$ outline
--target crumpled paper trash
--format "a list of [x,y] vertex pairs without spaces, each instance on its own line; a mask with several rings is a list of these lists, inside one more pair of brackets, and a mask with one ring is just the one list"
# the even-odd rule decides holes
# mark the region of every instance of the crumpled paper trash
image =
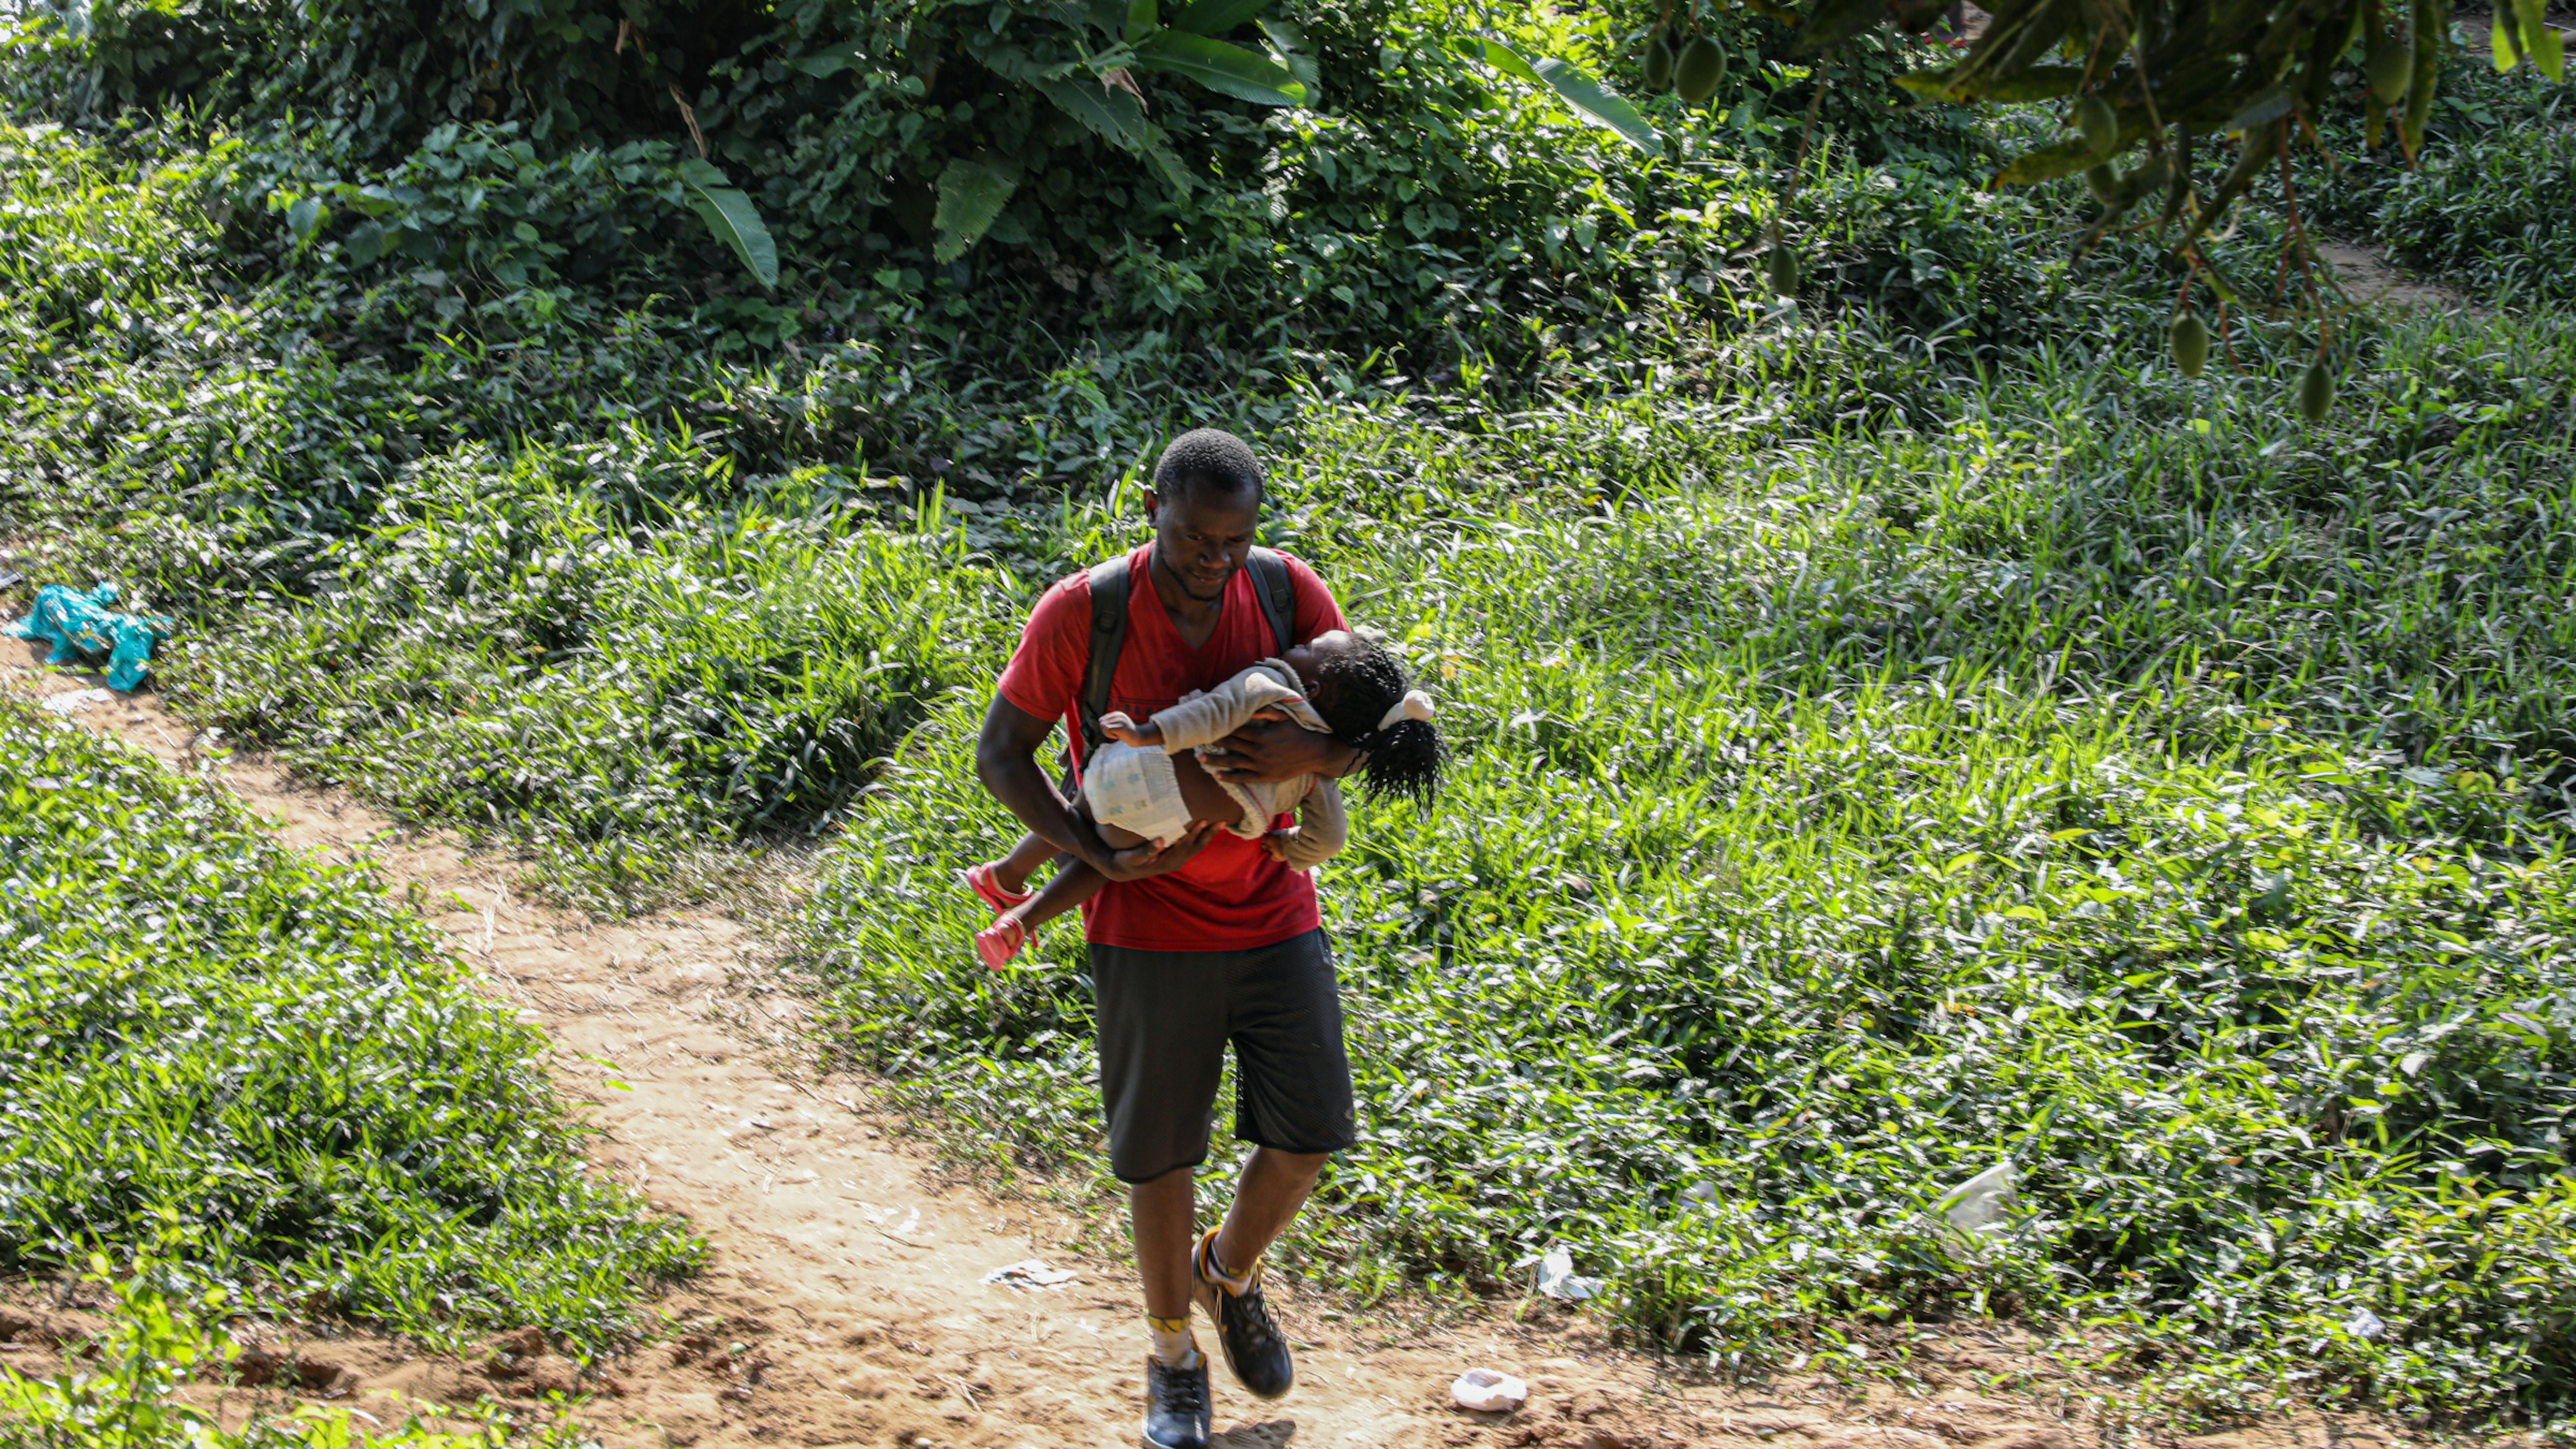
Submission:
[[115,584],[102,582],[86,593],[59,584],[41,587],[29,617],[6,626],[13,637],[48,641],[54,647],[46,663],[54,666],[89,663],[104,655],[109,686],[126,693],[142,685],[157,637],[168,633],[173,626],[170,620],[117,611],[113,607],[121,597]]
[[1528,1386],[1523,1380],[1491,1369],[1477,1368],[1462,1373],[1452,1384],[1452,1399],[1458,1406],[1473,1412],[1487,1413],[1508,1412],[1518,1409],[1528,1398]]

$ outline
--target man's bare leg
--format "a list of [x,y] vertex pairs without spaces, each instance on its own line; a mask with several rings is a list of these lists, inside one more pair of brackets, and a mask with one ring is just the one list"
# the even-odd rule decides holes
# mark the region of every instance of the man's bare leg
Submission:
[[1185,1167],[1129,1187],[1131,1230],[1148,1315],[1160,1319],[1187,1318],[1191,1310],[1193,1291],[1190,1260],[1195,1241],[1193,1170]]
[[[1184,1167],[1129,1188],[1132,1234],[1148,1314],[1165,1318],[1185,1315],[1193,1297],[1190,1255],[1195,1243],[1193,1171]],[[1311,1192],[1328,1157],[1323,1154],[1294,1154],[1257,1146],[1244,1171],[1217,1243],[1217,1257],[1231,1275],[1245,1275],[1295,1216]]]
[[[1187,1316],[1196,1290],[1191,1259],[1196,1240],[1193,1169],[1181,1168],[1129,1188],[1131,1232],[1148,1315],[1165,1319]],[[1322,1154],[1295,1154],[1257,1146],[1238,1183],[1236,1194],[1217,1239],[1216,1256],[1229,1276],[1246,1276],[1307,1200],[1329,1156]]]
[[1293,1220],[1311,1192],[1328,1158],[1327,1154],[1295,1154],[1258,1146],[1245,1168],[1215,1246],[1215,1255],[1227,1274],[1239,1277],[1249,1273],[1279,1234]]

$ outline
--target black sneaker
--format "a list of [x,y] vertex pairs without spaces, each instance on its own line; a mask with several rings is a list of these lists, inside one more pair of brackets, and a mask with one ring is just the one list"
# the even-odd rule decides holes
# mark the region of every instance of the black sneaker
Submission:
[[1231,1373],[1245,1390],[1262,1399],[1278,1399],[1293,1387],[1294,1371],[1289,1347],[1270,1315],[1263,1294],[1258,1264],[1241,1293],[1229,1289],[1211,1277],[1208,1267],[1216,1232],[1208,1233],[1193,1256],[1195,1299],[1214,1325]]
[[1147,1449],[1206,1449],[1210,1441],[1212,1419],[1207,1359],[1198,1354],[1196,1363],[1187,1368],[1171,1366],[1148,1356],[1148,1405],[1141,1436]]

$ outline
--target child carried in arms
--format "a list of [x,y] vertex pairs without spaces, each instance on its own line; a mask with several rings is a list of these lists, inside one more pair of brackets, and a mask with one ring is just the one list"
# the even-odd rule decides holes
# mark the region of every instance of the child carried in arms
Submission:
[[[1338,629],[1244,670],[1212,691],[1196,692],[1140,723],[1117,711],[1099,720],[1107,741],[1083,764],[1081,796],[1073,806],[1113,848],[1169,844],[1200,822],[1212,822],[1264,847],[1293,869],[1309,869],[1343,848],[1349,829],[1336,782],[1310,775],[1274,782],[1237,783],[1216,778],[1202,763],[1211,746],[1258,718],[1281,718],[1348,743],[1362,753],[1361,776],[1370,791],[1431,800],[1445,756],[1428,696],[1409,687],[1401,666],[1382,645]],[[1002,859],[968,868],[963,882],[1001,914],[974,939],[984,963],[999,971],[1022,949],[1036,926],[1074,908],[1105,885],[1104,877],[1078,861],[1068,862],[1038,893],[1026,893],[1026,880],[1056,847],[1030,833]],[[1274,829],[1274,822],[1292,814],[1299,823]]]

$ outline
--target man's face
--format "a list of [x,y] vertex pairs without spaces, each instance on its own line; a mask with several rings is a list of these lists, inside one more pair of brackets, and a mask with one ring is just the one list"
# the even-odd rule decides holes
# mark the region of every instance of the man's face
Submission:
[[1249,487],[1229,493],[1208,487],[1176,489],[1173,498],[1149,493],[1146,504],[1160,563],[1194,601],[1215,603],[1255,543],[1261,490]]

